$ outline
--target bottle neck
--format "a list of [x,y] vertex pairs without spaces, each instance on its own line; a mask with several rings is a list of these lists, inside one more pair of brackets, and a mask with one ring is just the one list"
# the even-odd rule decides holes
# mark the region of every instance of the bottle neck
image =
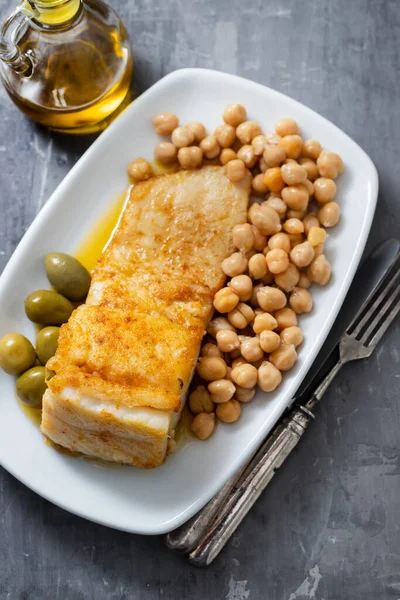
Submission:
[[35,17],[35,21],[46,26],[55,26],[64,24],[72,20],[80,11],[82,0],[28,0],[30,5],[35,8],[38,13]]

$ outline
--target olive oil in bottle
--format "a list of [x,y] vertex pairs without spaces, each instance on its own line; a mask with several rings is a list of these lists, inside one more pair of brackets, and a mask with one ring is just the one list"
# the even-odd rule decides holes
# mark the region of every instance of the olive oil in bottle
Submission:
[[133,67],[131,45],[124,25],[112,9],[99,0],[33,0],[21,4],[3,25],[0,43],[1,75],[8,94],[18,107],[31,119],[55,130],[71,133],[88,133],[102,129],[108,124],[111,115],[129,101],[129,91]]

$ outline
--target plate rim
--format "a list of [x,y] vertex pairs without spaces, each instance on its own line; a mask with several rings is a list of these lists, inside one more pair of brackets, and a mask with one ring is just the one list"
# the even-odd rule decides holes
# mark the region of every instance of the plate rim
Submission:
[[[363,228],[345,280],[340,290],[341,301],[329,316],[329,326],[315,354],[314,359],[327,336],[342,305],[359,264],[370,232],[378,197],[378,174],[375,166],[368,154],[347,134],[325,117],[307,106],[287,95],[262,84],[249,79],[211,69],[197,68],[182,68],[174,71],[164,76],[144,92],[119,115],[111,124],[88,148],[58,185],[45,204],[36,216],[18,244],[6,265],[0,277],[0,303],[2,296],[2,289],[7,282],[19,257],[34,238],[42,220],[59,204],[63,202],[64,191],[85,168],[85,164],[103,145],[124,120],[129,120],[132,109],[145,103],[148,95],[161,92],[166,83],[185,81],[188,77],[201,75],[234,81],[241,85],[250,85],[270,94],[272,98],[289,100],[312,117],[317,116],[333,129],[362,155],[367,162],[371,181],[371,203],[365,224]],[[18,480],[39,495],[66,511],[99,524],[119,530],[147,535],[163,534],[177,527],[198,511],[218,490],[213,488],[206,502],[203,497],[188,507],[183,515],[179,514],[172,519],[155,523],[147,523],[141,527],[124,526],[115,519],[114,523],[108,515],[102,519],[93,517],[86,511],[54,499],[50,492],[44,491],[12,465],[8,465],[7,457],[0,456],[0,465]],[[254,451],[261,443],[259,434],[244,448],[242,454],[247,453],[250,444]],[[225,481],[233,474],[227,471]],[[275,424],[280,419],[279,414],[275,420]],[[306,375],[306,370],[299,385]],[[242,462],[248,459],[246,455]],[[234,471],[238,468],[236,463]],[[280,414],[284,412],[285,406]]]

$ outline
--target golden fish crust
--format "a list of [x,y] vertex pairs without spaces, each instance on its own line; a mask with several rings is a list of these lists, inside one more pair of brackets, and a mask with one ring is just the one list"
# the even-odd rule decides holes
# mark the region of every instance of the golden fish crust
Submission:
[[[238,184],[230,183],[221,167],[208,166],[196,171],[182,171],[153,178],[134,187],[124,209],[119,222],[94,271],[86,304],[77,308],[61,328],[57,353],[46,366],[56,372],[44,397],[42,431],[50,439],[72,451],[147,468],[159,466],[165,459],[168,438],[179,417],[196,362],[202,338],[213,310],[212,301],[215,293],[226,282],[220,264],[233,250],[231,231],[235,224],[245,222],[250,186],[250,176]],[[80,414],[78,425],[71,415]]]

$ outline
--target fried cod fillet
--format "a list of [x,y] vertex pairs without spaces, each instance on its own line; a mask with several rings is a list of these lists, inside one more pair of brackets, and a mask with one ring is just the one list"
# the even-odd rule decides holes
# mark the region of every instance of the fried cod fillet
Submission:
[[115,230],[96,266],[86,303],[75,310],[67,323],[61,327],[57,352],[46,366],[55,372],[44,395],[41,430],[47,438],[71,451],[106,460],[147,468],[159,467],[165,460],[168,440],[174,434],[196,363],[201,341],[213,310],[212,298],[226,281],[220,264],[233,250],[231,231],[234,225],[245,222],[250,188],[250,176],[236,185],[227,180],[221,167],[207,166],[199,170],[185,171],[159,176],[134,186]]

